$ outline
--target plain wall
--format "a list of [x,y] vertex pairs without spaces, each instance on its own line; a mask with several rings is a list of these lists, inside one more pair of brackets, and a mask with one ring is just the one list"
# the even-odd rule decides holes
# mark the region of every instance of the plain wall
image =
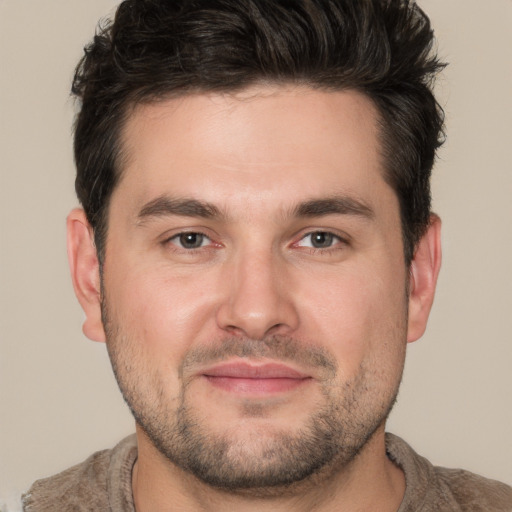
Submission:
[[[65,249],[65,216],[77,203],[73,192],[74,168],[71,155],[73,106],[68,93],[74,67],[99,18],[109,12],[116,2],[109,0],[0,0],[0,236],[0,337],[0,497],[26,489],[34,479],[50,475],[84,459],[95,450],[108,447],[133,430],[133,423],[112,376],[104,345],[87,341],[81,332],[82,313],[72,291]],[[388,429],[402,436],[436,464],[468,469],[512,484],[512,363],[512,141],[512,0],[424,0],[419,2],[431,16],[439,42],[440,55],[451,63],[438,84],[441,103],[446,107],[448,140],[435,167],[433,185],[435,210],[443,217],[444,264],[429,328],[422,340],[410,345],[403,386]]]

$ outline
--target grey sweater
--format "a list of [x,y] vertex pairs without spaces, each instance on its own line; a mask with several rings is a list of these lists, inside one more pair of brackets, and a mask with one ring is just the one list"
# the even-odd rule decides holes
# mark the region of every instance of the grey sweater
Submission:
[[[115,448],[95,453],[83,462],[57,475],[35,482],[23,498],[25,512],[79,512],[92,511],[135,512],[132,495],[131,484],[132,469],[137,457],[137,449],[135,436],[130,436],[119,443]],[[415,453],[409,445],[395,435],[387,434],[386,440],[388,457],[404,471],[406,482],[406,489],[404,498],[398,512],[445,512],[452,511],[475,512],[512,512],[512,488],[502,483],[484,478],[463,470],[434,467],[429,461]]]

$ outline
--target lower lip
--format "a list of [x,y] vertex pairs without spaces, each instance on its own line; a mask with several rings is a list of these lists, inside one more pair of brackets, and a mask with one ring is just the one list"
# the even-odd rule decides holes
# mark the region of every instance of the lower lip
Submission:
[[231,392],[242,394],[266,394],[281,393],[293,390],[299,387],[310,380],[310,378],[297,379],[293,378],[246,378],[214,376],[204,375],[209,383],[218,388]]

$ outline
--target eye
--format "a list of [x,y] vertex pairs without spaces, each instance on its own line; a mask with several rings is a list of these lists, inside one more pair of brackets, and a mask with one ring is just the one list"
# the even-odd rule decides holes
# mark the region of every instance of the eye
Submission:
[[195,249],[209,245],[211,241],[207,236],[201,233],[195,232],[185,232],[176,235],[169,240],[172,243],[183,249]]
[[334,245],[342,241],[340,238],[332,233],[325,231],[318,231],[309,233],[302,238],[297,245],[301,247],[310,247],[316,249],[326,249],[330,248]]

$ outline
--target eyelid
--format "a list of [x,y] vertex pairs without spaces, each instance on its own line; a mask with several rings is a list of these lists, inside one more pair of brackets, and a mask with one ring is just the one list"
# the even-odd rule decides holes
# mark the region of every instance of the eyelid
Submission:
[[[176,234],[168,239],[168,242],[172,243],[172,244],[177,246],[181,249],[185,250],[190,251],[203,248],[207,246],[211,245],[212,241],[210,237],[203,233],[198,231],[185,231]],[[201,245],[197,247],[188,248],[182,246],[181,242],[179,242],[180,238],[185,235],[197,235],[202,237]],[[176,240],[180,243],[175,243]]]
[[[292,246],[296,246],[300,247],[299,243],[309,236],[313,235],[317,233],[323,233],[331,235],[336,239],[337,243],[333,244],[333,246],[324,249],[318,248],[313,248],[320,250],[326,250],[333,249],[340,243],[348,246],[351,242],[351,238],[350,236],[335,229],[329,228],[309,228],[301,232],[295,237],[294,237],[296,241],[292,243]],[[306,247],[308,246],[301,246]]]
[[[171,245],[175,251],[184,251],[189,253],[198,250],[202,250],[222,245],[214,241],[213,235],[207,234],[207,230],[200,227],[181,228],[181,227],[174,230],[171,230],[160,236],[160,244],[163,246]],[[180,237],[189,234],[202,235],[207,243],[196,248],[187,248],[182,246],[179,242]]]
[[[351,245],[351,237],[345,233],[341,233],[335,228],[310,228],[303,230],[293,237],[295,240],[289,245],[292,247],[302,247],[306,249],[326,252],[330,250],[335,250],[339,245]],[[177,230],[162,236],[160,244],[164,245],[171,244],[179,250],[183,250],[189,252],[196,250],[212,247],[222,247],[224,244],[217,242],[212,234],[207,234],[208,230],[200,227],[192,227],[190,228],[180,228]],[[333,239],[333,245],[325,248],[300,245],[303,240],[317,233],[323,233],[332,235]],[[182,235],[192,234],[201,235],[207,243],[196,248],[188,248],[182,247],[180,243],[176,242]]]
[[204,236],[212,240],[218,238],[218,235],[210,228],[206,226],[200,225],[179,225],[179,224],[174,227],[165,230],[159,230],[158,238],[163,244],[173,238],[178,237],[185,234],[199,234]]
[[[341,238],[335,234],[325,231],[314,231],[306,234],[296,243],[296,246],[301,247],[306,247],[310,249],[319,250],[327,250],[332,249],[339,245],[340,242],[342,242]],[[315,247],[315,246],[311,237],[318,234],[323,234],[327,235],[331,238],[332,244],[325,247]],[[309,238],[311,243],[302,245],[302,243]]]

